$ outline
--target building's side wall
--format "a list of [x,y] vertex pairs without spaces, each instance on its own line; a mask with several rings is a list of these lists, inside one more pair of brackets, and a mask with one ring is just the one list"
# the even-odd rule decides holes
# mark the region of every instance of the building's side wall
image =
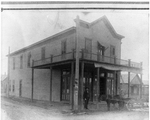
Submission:
[[[19,96],[20,82],[21,79],[22,81],[22,87],[21,92],[22,90],[22,95],[20,96],[24,97],[31,98],[31,79],[32,73],[31,68],[28,68],[27,65],[27,55],[25,52],[23,53],[12,57],[15,57],[15,69],[13,69],[13,58],[10,58],[10,62],[9,77],[11,88],[10,95],[17,96]],[[20,56],[23,55],[23,68],[20,68]],[[14,87],[15,87],[13,92],[13,84],[15,84]]]
[[33,99],[41,100],[45,100],[49,101],[50,99],[50,70],[48,69],[49,70],[45,69],[47,70],[43,69],[44,70],[35,69],[34,76],[34,85],[33,89],[34,87],[33,95]]
[[52,83],[52,101],[60,101],[60,94],[61,90],[60,92],[61,84],[61,71],[59,69],[55,69],[53,70]]
[[[75,48],[75,32],[70,32],[72,33],[67,33],[67,35],[64,35],[59,37],[55,37],[55,39],[53,39],[45,43],[43,43],[27,50],[17,54],[10,57],[10,62],[9,75],[11,86],[11,90],[9,93],[10,95],[19,97],[19,84],[21,79],[22,81],[22,92],[21,97],[31,98],[32,88],[31,82],[32,80],[32,74],[34,75],[34,89],[33,98],[39,100],[49,100],[50,98],[50,71],[48,68],[47,70],[41,69],[34,69],[34,73],[32,73],[32,70],[31,68],[27,66],[28,62],[28,55],[30,51],[31,53],[31,59],[30,63],[32,67],[32,60],[36,61],[37,60],[41,60],[41,48],[44,47],[45,47],[45,58],[46,58],[50,57],[51,53],[53,56],[57,55],[61,55],[61,41],[66,40],[66,53],[71,52],[73,48],[74,50]],[[53,76],[52,80],[53,86],[52,90],[53,90],[52,100],[55,101],[60,101],[60,83],[61,79],[60,71],[56,70],[57,71],[53,70]],[[20,65],[20,56],[23,55],[23,67],[21,70]],[[15,68],[13,71],[13,57],[15,57]],[[13,81],[15,81],[15,89],[13,92]],[[60,59],[61,59],[61,57],[57,58]]]

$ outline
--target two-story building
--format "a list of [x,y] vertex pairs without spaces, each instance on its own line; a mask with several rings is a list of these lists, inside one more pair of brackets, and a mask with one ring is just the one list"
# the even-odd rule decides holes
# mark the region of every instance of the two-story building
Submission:
[[[78,19],[77,19],[76,27],[72,27],[56,34],[29,46],[9,54],[9,85],[12,89],[9,91],[9,95],[14,95],[12,96],[31,98],[32,100],[59,101],[57,102],[65,101],[69,101],[73,106],[74,96],[74,88],[76,84],[78,85],[79,97],[79,103],[82,103],[83,92],[85,87],[88,87],[90,91],[90,101],[94,103],[98,101],[98,97],[103,94],[108,95],[108,94],[113,95],[119,94],[120,86],[120,71],[126,71],[141,74],[141,67],[142,67],[140,63],[131,62],[130,60],[121,60],[121,39],[125,37],[116,33],[116,32],[106,16],[103,16],[91,23]],[[75,79],[76,73],[76,69],[79,73],[79,82],[78,84]],[[79,64],[76,63],[78,53]]]

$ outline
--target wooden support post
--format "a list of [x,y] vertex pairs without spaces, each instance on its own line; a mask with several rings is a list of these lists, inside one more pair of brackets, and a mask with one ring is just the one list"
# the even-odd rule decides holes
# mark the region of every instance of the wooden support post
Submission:
[[113,96],[117,95],[116,94],[116,85],[117,87],[116,83],[117,79],[116,75],[116,71],[114,71],[114,75],[113,88]]
[[[130,97],[130,72],[128,72],[128,97]],[[130,68],[130,66],[131,60],[129,58],[128,64]]]
[[74,94],[74,111],[78,111],[79,106],[77,105],[79,105],[78,102],[78,98],[79,84],[79,39],[78,41],[79,37],[79,16],[77,16],[76,20],[75,18],[76,28],[76,58],[75,73],[75,79]]
[[97,109],[99,109],[99,100],[100,88],[99,89],[100,83],[100,74],[99,76],[100,72],[100,68],[97,68],[97,101],[96,106],[97,104]]
[[81,110],[83,110],[83,86],[84,72],[84,62],[82,60],[82,62],[81,65],[82,63],[81,67],[82,71],[81,69],[81,73],[80,86],[80,92],[79,90],[80,94],[80,100],[81,98],[80,102]]
[[[140,90],[140,98],[142,98],[143,91],[142,88],[143,83],[142,80],[142,73],[140,75],[141,79]],[[142,71],[142,67],[143,63],[141,61],[141,71]]]
[[52,101],[52,67],[50,67],[50,101]]
[[10,83],[9,85],[10,81],[10,55],[9,57],[10,53],[10,46],[8,49],[8,73],[7,86],[7,97],[9,97],[9,89]]
[[72,62],[71,65],[71,75],[70,88],[70,101],[72,111],[73,109],[73,105],[74,93],[73,95],[74,91],[73,92],[74,88],[73,90],[74,82],[74,62]]
[[31,84],[31,99],[33,102],[34,89],[34,67],[33,69],[34,64],[34,60],[32,60],[32,77],[31,81],[32,79]]

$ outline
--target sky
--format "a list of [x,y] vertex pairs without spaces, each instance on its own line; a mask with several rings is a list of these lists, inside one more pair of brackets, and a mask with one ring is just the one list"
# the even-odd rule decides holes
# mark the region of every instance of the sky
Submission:
[[22,11],[19,10],[15,11],[5,11],[1,12],[1,50],[2,74],[7,73],[7,59],[6,55],[8,54],[8,49],[10,45],[10,52],[12,52],[34,43],[52,35],[70,27],[75,26],[75,24],[74,20],[78,14],[80,18],[81,19],[90,22],[94,21],[99,18],[105,15],[108,19],[114,28],[117,33],[122,35],[126,37],[122,39],[121,55],[121,59],[125,59],[126,60],[131,59],[131,61],[138,62],[143,62],[143,80],[148,80],[149,66],[148,58],[149,58],[148,54],[149,50],[149,22],[148,11],[132,10],[85,10],[87,11],[79,10],[64,11],[62,10],[42,10],[26,11]]

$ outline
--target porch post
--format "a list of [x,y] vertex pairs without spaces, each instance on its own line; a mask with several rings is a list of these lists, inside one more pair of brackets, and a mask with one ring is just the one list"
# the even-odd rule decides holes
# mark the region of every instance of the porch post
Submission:
[[7,97],[9,97],[9,88],[10,84],[9,86],[10,80],[10,55],[9,57],[10,53],[10,46],[8,49],[8,73],[7,86]]
[[33,69],[34,64],[34,60],[32,60],[32,73],[31,86],[31,99],[33,102],[33,98],[34,88],[34,67]]
[[99,109],[99,96],[100,90],[99,92],[99,87],[100,83],[99,85],[100,78],[100,74],[99,76],[100,72],[100,68],[98,66],[97,71],[97,101],[96,106],[97,104],[97,109]]
[[120,85],[120,76],[121,72],[119,71],[117,71],[117,77],[116,81],[117,79],[116,84],[117,84],[116,87],[116,94],[118,95],[119,94],[120,95],[121,86]]
[[[141,79],[140,90],[140,98],[142,98],[142,92],[143,94],[142,89],[142,84],[143,86],[142,77],[142,72],[140,75]],[[143,63],[141,61],[141,71],[142,69],[142,65]]]
[[74,93],[73,89],[74,81],[74,62],[71,62],[71,75],[70,88],[70,99],[71,109],[73,109],[73,104],[74,94],[72,93]]
[[[130,97],[130,72],[128,72],[128,97]],[[129,58],[128,62],[129,68],[130,66],[131,60]]]
[[52,101],[52,67],[50,67],[50,101]]
[[80,106],[81,110],[83,110],[83,85],[84,71],[84,62],[82,60],[82,62],[81,65],[82,63],[81,67],[82,71],[81,69],[81,73],[80,86],[80,95],[81,93],[80,97],[81,101],[80,99],[80,104],[81,108]]
[[116,75],[116,71],[114,71],[114,75],[113,88],[113,96],[116,95],[116,87],[117,87],[116,83],[117,79]]

